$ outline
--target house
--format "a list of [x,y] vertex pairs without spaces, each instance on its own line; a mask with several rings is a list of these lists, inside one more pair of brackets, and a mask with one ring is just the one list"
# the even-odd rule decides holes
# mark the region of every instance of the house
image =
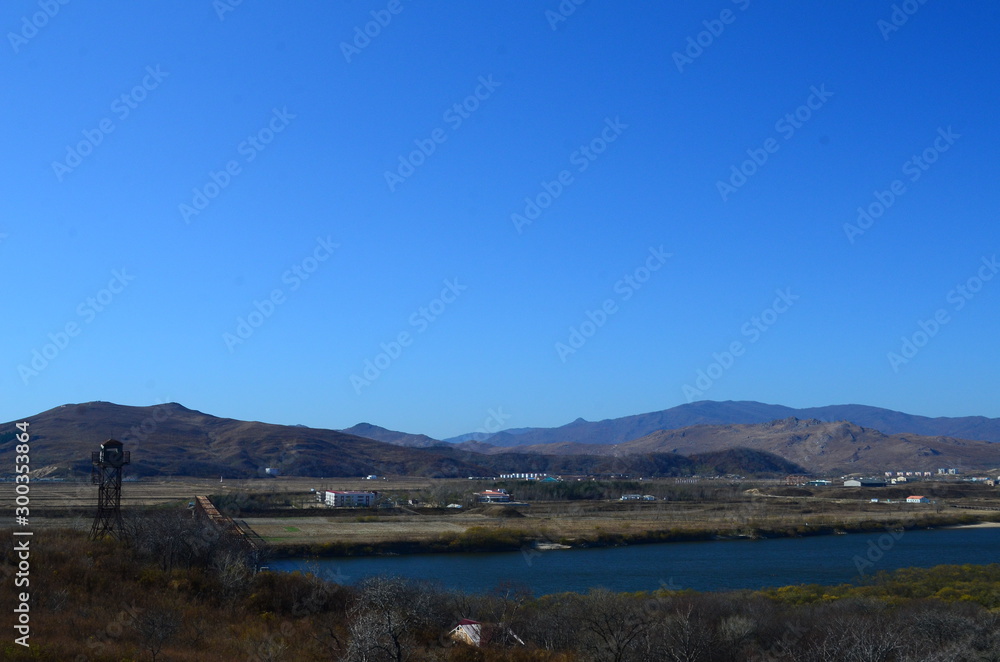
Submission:
[[524,646],[523,641],[509,629],[503,629],[495,625],[484,624],[470,619],[462,619],[455,628],[448,633],[448,638],[473,646],[484,646],[494,643],[503,643],[505,638],[508,643],[515,642]]
[[883,480],[871,479],[861,478],[863,479],[848,479],[844,481],[844,487],[885,487],[887,483]]
[[479,503],[508,503],[512,500],[510,495],[506,490],[500,489],[502,490],[486,490],[482,492],[473,494],[473,495]]
[[624,494],[620,497],[620,501],[638,501],[642,500],[643,496],[639,494]]
[[784,482],[786,486],[796,486],[806,484],[809,480],[808,476],[800,475],[789,475],[785,477]]
[[930,503],[929,498],[919,495],[913,495],[906,498],[906,503]]
[[374,492],[352,491],[325,491],[324,502],[327,506],[336,507],[369,507],[373,505],[377,494]]
[[642,498],[643,501],[656,501],[656,497],[653,495],[643,495]]

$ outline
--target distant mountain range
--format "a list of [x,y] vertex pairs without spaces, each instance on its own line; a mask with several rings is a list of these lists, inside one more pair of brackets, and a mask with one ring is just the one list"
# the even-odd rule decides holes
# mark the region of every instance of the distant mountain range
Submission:
[[[476,441],[503,447],[570,442],[588,444],[618,444],[634,440],[660,430],[673,430],[695,425],[724,425],[762,423],[790,418],[828,422],[846,421],[887,434],[909,433],[930,436],[946,436],[964,439],[1000,442],[1000,419],[981,417],[932,418],[907,414],[891,410],[863,405],[837,405],[800,409],[751,401],[699,401],[660,411],[592,422],[580,418],[568,424],[554,428],[522,428],[516,431],[505,431],[492,435],[476,435]],[[459,437],[446,441],[466,440]]]
[[[490,435],[462,435],[466,439],[456,444],[364,423],[339,431],[218,418],[174,403],[135,408],[101,401],[61,406],[24,419],[31,423],[33,476],[88,476],[91,452],[106,438],[119,438],[134,455],[130,475],[259,476],[270,466],[285,475],[315,476],[414,475],[433,477],[489,476],[504,473],[687,475],[694,473],[872,473],[884,470],[934,470],[940,467],[979,470],[1000,468],[1000,421],[981,417],[925,418],[856,404],[799,410],[753,402],[698,402],[658,412],[596,422],[580,419],[559,428],[525,428]],[[0,427],[0,453],[14,453],[13,422]],[[957,430],[989,441],[962,439]]]
[[488,453],[577,454],[624,456],[649,453],[674,453],[685,455],[741,448],[773,454],[818,473],[881,472],[885,470],[935,471],[939,468],[983,468],[1000,466],[1000,447],[990,442],[958,440],[950,437],[903,434],[889,435],[850,423],[798,419],[794,417],[765,423],[733,425],[696,425],[674,430],[661,430],[621,444],[583,444],[571,442],[527,446],[480,448]]

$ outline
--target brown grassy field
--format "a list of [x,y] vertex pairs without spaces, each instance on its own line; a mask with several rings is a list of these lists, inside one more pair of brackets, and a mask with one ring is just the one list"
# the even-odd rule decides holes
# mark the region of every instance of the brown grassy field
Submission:
[[[527,506],[476,506],[459,509],[413,507],[386,509],[331,509],[317,503],[311,489],[373,489],[400,498],[449,489],[453,495],[485,488],[480,482],[401,479],[378,481],[279,477],[275,479],[230,481],[190,478],[136,481],[123,483],[123,508],[184,507],[196,494],[268,496],[279,510],[272,511],[256,506],[228,511],[274,545],[357,544],[427,541],[449,534],[461,534],[476,526],[477,530],[514,530],[540,540],[578,544],[614,536],[641,538],[645,534],[713,532],[722,535],[752,535],[756,532],[845,528],[894,524],[922,514],[943,523],[996,520],[1000,514],[1000,493],[994,488],[966,484],[925,486],[923,491],[940,492],[936,504],[870,503],[873,494],[885,498],[887,492],[833,487],[804,490],[762,481],[749,488],[706,481],[698,499],[629,503],[611,500],[537,501]],[[83,483],[34,482],[31,490],[32,527],[63,526],[85,530],[90,527],[97,487]],[[4,507],[13,507],[13,485],[0,499]],[[914,486],[904,491],[922,491]],[[655,482],[646,488],[656,491]],[[664,480],[664,488],[674,485]]]

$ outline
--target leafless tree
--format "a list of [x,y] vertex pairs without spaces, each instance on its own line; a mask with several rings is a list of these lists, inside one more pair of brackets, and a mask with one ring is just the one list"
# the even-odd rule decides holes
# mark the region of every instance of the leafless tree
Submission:
[[404,662],[413,658],[414,636],[419,628],[426,623],[429,604],[429,592],[423,587],[417,586],[402,579],[378,576],[366,580],[360,585],[357,599],[351,610],[350,637],[345,658],[346,662]]
[[641,653],[643,640],[653,623],[651,615],[643,609],[640,601],[626,594],[614,593],[602,588],[592,590],[577,600],[576,621],[580,631],[583,647],[590,652],[595,660],[615,662],[637,659],[648,659]]
[[143,647],[150,653],[152,662],[156,662],[158,656],[165,644],[173,638],[181,626],[181,617],[175,610],[156,607],[142,610],[134,615],[132,626],[141,639]]

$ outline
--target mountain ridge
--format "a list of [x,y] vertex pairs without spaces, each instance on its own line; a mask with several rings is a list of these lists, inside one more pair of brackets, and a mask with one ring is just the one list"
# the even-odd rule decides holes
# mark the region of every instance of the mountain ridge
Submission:
[[669,409],[592,422],[580,419],[556,428],[522,428],[517,434],[509,435],[505,430],[490,436],[479,435],[476,440],[490,445],[507,447],[565,442],[618,444],[634,440],[658,430],[683,428],[699,424],[727,425],[761,423],[793,417],[801,419],[815,419],[825,422],[847,421],[888,434],[916,434],[928,436],[943,436],[1000,443],[1000,419],[977,416],[930,418],[867,405],[833,405],[805,408],[795,408],[752,401],[709,401],[705,400],[681,405]]

